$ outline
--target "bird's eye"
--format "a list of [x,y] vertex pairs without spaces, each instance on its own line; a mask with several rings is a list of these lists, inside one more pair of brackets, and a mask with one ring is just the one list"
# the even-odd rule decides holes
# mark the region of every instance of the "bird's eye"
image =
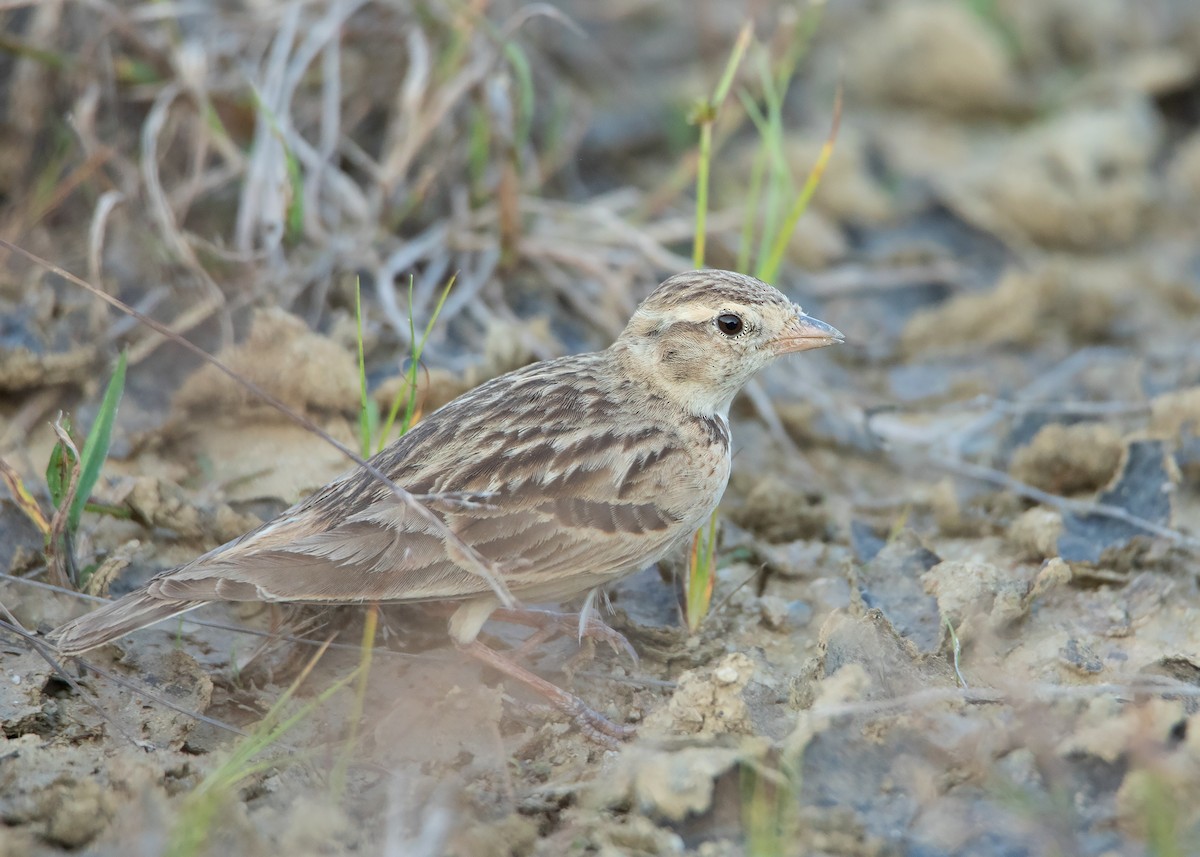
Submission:
[[716,322],[718,327],[721,332],[728,336],[734,336],[742,332],[744,325],[742,318],[740,316],[730,313],[724,313],[717,317]]

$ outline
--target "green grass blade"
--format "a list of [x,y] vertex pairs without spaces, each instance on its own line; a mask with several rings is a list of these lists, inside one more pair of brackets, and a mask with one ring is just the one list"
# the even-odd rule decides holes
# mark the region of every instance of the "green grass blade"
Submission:
[[819,184],[834,150],[842,113],[842,88],[839,83],[836,93],[830,133],[823,145],[816,162],[810,170],[800,194],[796,198],[781,229],[776,232],[770,253],[762,266],[758,276],[766,282],[772,282],[779,269],[788,244],[799,220],[806,209]]
[[419,353],[416,338],[413,302],[414,278],[410,273],[408,289],[408,317],[410,337],[410,364],[405,373],[406,381],[404,388],[394,398],[380,437],[380,450],[386,444],[400,411],[401,395],[405,393],[405,418],[402,424],[400,434],[406,433],[411,424],[411,417],[415,408],[416,380],[416,359],[412,356]]
[[[405,405],[411,399],[415,392],[415,375],[411,366],[406,371],[406,383],[404,389],[396,394],[394,398],[382,431],[380,439],[380,450],[386,444],[399,413],[402,393],[406,393]],[[413,277],[410,273],[408,289],[409,315],[410,347],[415,348],[415,324],[413,318],[413,296],[414,282]]]
[[258,91],[251,87],[251,95],[255,108],[267,121],[269,126],[276,137],[284,153],[285,167],[289,185],[290,195],[285,213],[285,240],[290,244],[296,244],[303,236],[303,227],[305,220],[304,177],[303,170],[299,160],[288,144],[285,135],[276,115],[263,101]]
[[790,195],[794,189],[794,184],[784,151],[783,105],[787,89],[777,84],[767,60],[764,56],[760,61],[759,73],[766,113],[756,110],[749,114],[759,132],[767,161],[767,168],[770,179],[766,183],[766,192],[761,207],[763,212],[759,246],[756,256],[755,275],[761,279],[763,262],[767,257],[782,217],[786,194]]
[[720,108],[728,94],[737,71],[748,48],[753,32],[752,22],[747,21],[740,31],[720,80],[710,100],[698,104],[692,114],[692,121],[700,127],[700,134],[696,182],[696,207],[693,252],[693,264],[695,268],[703,268],[706,251],[706,224],[713,139],[713,128]]
[[453,274],[448,281],[438,301],[435,305],[433,312],[423,332],[420,344],[415,353],[415,357],[419,360],[424,349],[426,343],[450,293],[451,290],[456,281],[457,274]]
[[123,352],[119,357],[116,369],[106,389],[96,420],[89,433],[81,453],[80,481],[68,516],[68,529],[72,532],[77,531],[81,516],[99,476],[110,447],[112,429],[119,404],[123,394],[128,356]]
[[[433,310],[419,341],[414,334],[411,339],[412,349],[410,357],[408,395],[404,418],[400,426],[400,435],[405,434],[412,426],[416,411],[418,386],[417,375],[426,343],[454,284],[457,275],[452,275],[448,281]],[[410,296],[410,324],[412,323],[411,302]]]
[[518,153],[529,141],[536,100],[532,73],[529,61],[523,50],[515,43],[510,41],[505,44],[504,49],[505,57],[511,68],[516,82],[517,104],[517,112],[513,136],[513,141]]
[[[56,441],[50,455],[45,474],[52,505],[56,509],[60,508],[68,492],[70,475],[74,465],[74,453],[60,441]],[[72,428],[69,417],[63,416],[62,421],[62,427],[68,434],[72,434]]]
[[290,189],[290,194],[285,217],[287,242],[292,245],[299,243],[304,237],[305,207],[304,182],[303,172],[299,160],[293,151],[286,145],[281,135],[280,140],[285,152],[285,161]]
[[407,391],[404,416],[399,427],[399,433],[402,437],[411,427],[416,407],[416,398],[418,389],[417,374],[419,370],[419,357],[421,349],[416,337],[414,305],[414,280],[410,274],[408,293],[408,315],[410,338],[410,356],[409,365],[406,373],[407,379],[406,387]]
[[740,30],[734,46],[713,97],[713,103],[718,109],[727,96],[732,85],[735,74],[749,46],[753,33],[753,21],[747,21]]
[[707,525],[695,534],[691,553],[689,557],[688,578],[686,588],[686,620],[690,632],[694,633],[699,627],[709,610],[715,582],[716,561],[717,511],[714,510]]
[[360,452],[363,458],[370,457],[371,435],[370,400],[367,387],[365,359],[363,320],[361,298],[361,280],[356,277],[355,294],[355,304],[357,331],[356,335],[360,392],[359,428],[360,432]]
[[486,192],[485,180],[490,159],[491,145],[491,129],[487,112],[476,105],[472,109],[469,125],[467,154],[467,165],[468,185],[473,195],[480,196]]
[[402,394],[406,392],[404,415],[399,427],[399,433],[402,437],[411,427],[416,414],[418,386],[417,377],[420,367],[420,361],[427,341],[438,319],[456,279],[454,274],[447,282],[419,339],[417,338],[413,312],[412,280],[410,276],[409,295],[409,316],[411,349],[409,366],[407,370],[405,388],[394,399],[386,421],[381,439],[381,447],[389,436],[399,414]]
[[712,139],[712,119],[703,120],[700,133],[699,158],[696,185],[696,210],[693,252],[693,268],[703,268],[706,250],[706,223]]

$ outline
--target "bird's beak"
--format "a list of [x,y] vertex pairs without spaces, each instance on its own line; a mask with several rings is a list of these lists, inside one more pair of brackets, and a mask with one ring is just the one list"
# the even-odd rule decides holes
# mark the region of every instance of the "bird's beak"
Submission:
[[792,353],[824,347],[830,345],[844,342],[844,335],[829,324],[809,316],[798,310],[796,318],[790,322],[774,341],[775,349],[778,354]]

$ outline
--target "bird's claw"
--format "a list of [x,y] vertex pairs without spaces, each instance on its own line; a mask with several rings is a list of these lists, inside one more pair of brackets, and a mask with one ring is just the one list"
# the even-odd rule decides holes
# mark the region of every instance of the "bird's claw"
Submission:
[[497,652],[476,641],[462,647],[462,651],[518,681],[537,692],[555,708],[569,717],[586,737],[609,749],[617,749],[622,741],[627,740],[636,734],[635,728],[618,724],[593,709],[578,697],[534,674]]

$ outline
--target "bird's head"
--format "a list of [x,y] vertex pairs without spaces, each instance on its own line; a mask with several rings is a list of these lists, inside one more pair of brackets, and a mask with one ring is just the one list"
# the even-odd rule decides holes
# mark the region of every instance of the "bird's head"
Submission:
[[630,371],[654,385],[660,393],[697,415],[726,414],[734,396],[757,371],[779,355],[822,347],[844,341],[841,333],[831,326],[809,316],[776,289],[752,277],[720,270],[701,270],[675,275],[664,282],[642,302],[614,346],[624,357]]

